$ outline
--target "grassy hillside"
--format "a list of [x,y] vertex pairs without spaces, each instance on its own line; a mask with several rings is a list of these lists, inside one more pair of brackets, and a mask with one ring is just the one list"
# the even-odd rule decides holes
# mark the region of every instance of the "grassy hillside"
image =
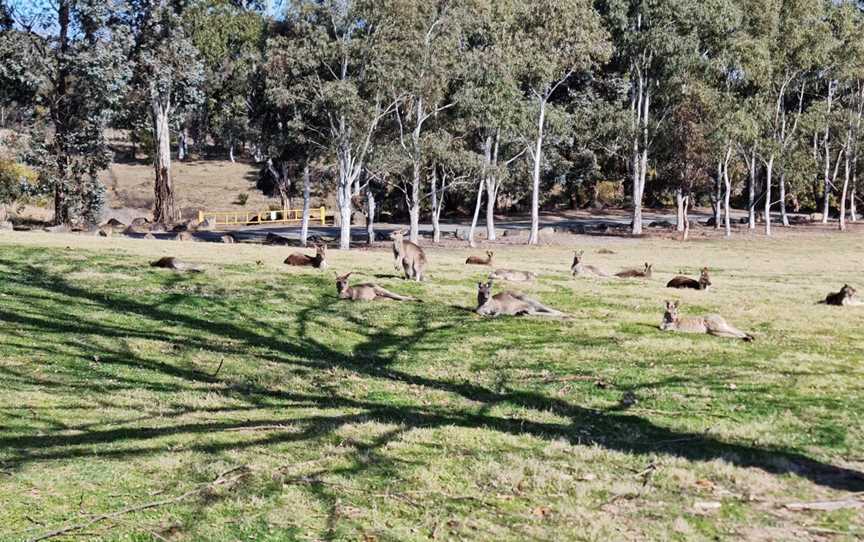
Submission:
[[[0,236],[0,540],[25,540],[76,525],[62,540],[650,540],[855,540],[864,536],[862,508],[801,512],[794,503],[851,498],[864,489],[864,386],[862,376],[864,307],[841,309],[815,304],[829,291],[860,280],[860,237],[804,236],[791,240],[688,243],[583,240],[588,262],[612,270],[654,261],[653,281],[572,279],[567,272],[571,254],[563,248],[498,248],[499,265],[536,271],[542,278],[524,290],[573,316],[569,321],[520,318],[483,319],[470,312],[484,269],[462,265],[467,252],[430,250],[431,281],[418,285],[397,279],[387,251],[333,253],[329,271],[287,269],[280,263],[288,251],[275,247],[103,239],[33,233]],[[714,311],[758,337],[754,343],[658,332],[664,298],[681,299],[686,315]],[[349,271],[426,303],[351,303],[335,298],[334,273]],[[663,284],[681,270],[693,275],[703,264],[710,267],[715,288],[706,292],[667,290]],[[186,275],[149,268],[148,260],[174,254],[205,265],[204,274]]]

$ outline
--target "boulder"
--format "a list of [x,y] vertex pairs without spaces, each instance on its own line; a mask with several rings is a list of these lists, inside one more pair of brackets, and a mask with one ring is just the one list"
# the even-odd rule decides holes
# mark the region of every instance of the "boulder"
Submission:
[[61,225],[56,225],[43,228],[44,231],[54,233],[59,233],[66,232],[70,231],[68,225],[59,224]]
[[661,221],[653,221],[647,226],[650,228],[658,228],[671,229],[676,226],[669,221],[663,220]]
[[111,237],[114,231],[113,228],[106,226],[101,226],[97,231],[97,235],[101,237]]
[[10,231],[14,229],[13,222],[7,220],[5,221],[0,222],[0,231]]
[[129,226],[139,227],[146,226],[150,224],[151,222],[148,218],[144,217],[140,217],[133,219]]
[[201,222],[197,223],[195,227],[195,231],[211,231],[215,229],[216,225],[215,218],[210,217]]
[[191,232],[185,231],[179,231],[174,237],[174,241],[194,241],[195,239]]
[[220,236],[219,241],[226,244],[232,244],[237,243],[235,239],[232,235],[228,234],[227,234]]
[[823,213],[811,213],[809,216],[809,220],[812,222],[821,222],[823,219]]
[[153,240],[157,239],[156,238],[153,234],[148,232],[144,235],[144,239]]

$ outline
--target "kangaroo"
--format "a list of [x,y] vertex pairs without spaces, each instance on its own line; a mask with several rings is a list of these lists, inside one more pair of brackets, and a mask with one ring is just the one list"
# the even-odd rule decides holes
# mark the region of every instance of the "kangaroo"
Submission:
[[589,276],[608,277],[610,274],[595,266],[589,265],[585,265],[582,260],[584,252],[583,250],[577,250],[575,253],[573,262],[571,266],[571,272],[573,276]]
[[653,264],[645,263],[644,266],[644,270],[632,269],[623,270],[615,274],[616,277],[623,278],[651,278],[652,274]]
[[830,293],[821,303],[838,306],[855,306],[864,304],[857,296],[857,290],[846,283],[840,290],[841,291],[834,293]]
[[730,325],[720,315],[712,314],[699,317],[691,317],[681,318],[679,314],[679,302],[666,301],[666,308],[660,328],[664,331],[674,331],[688,333],[705,333],[720,337],[741,339],[748,342],[754,341],[754,337]]
[[706,290],[712,284],[710,280],[707,267],[703,267],[698,281],[685,276],[676,276],[668,282],[666,286],[670,288],[687,289]]
[[404,273],[406,279],[410,279],[422,282],[427,262],[425,254],[421,247],[410,241],[404,240],[404,231],[399,230],[394,232],[391,236],[393,240],[394,266],[397,270],[401,269]]
[[509,269],[496,269],[487,277],[490,279],[503,280],[511,282],[533,282],[537,277],[536,273]]
[[156,267],[181,271],[195,272],[199,273],[202,272],[201,268],[186,263],[174,257],[164,257],[151,263],[151,267]]
[[493,283],[490,279],[487,283],[478,282],[478,305],[476,312],[481,315],[486,316],[513,315],[514,316],[529,315],[559,317],[566,316],[563,312],[552,309],[529,297],[517,292],[507,291],[493,295],[491,293]]
[[293,266],[311,266],[318,269],[326,269],[328,265],[326,261],[326,245],[316,245],[316,256],[311,256],[297,252],[293,253],[287,257],[284,261],[285,264]]
[[421,301],[413,297],[403,296],[393,293],[377,285],[369,283],[361,284],[353,286],[348,286],[348,279],[353,272],[337,277],[336,282],[336,286],[339,299],[346,299],[354,301],[369,301],[379,299],[392,299],[400,301]]
[[494,251],[486,251],[487,256],[485,258],[480,256],[470,256],[466,259],[465,264],[482,265],[487,265],[491,266],[493,262]]

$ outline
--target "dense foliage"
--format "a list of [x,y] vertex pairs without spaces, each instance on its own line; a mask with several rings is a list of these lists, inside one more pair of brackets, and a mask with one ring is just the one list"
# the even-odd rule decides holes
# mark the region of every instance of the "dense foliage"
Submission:
[[[415,239],[420,221],[449,213],[479,216],[485,202],[487,236],[493,239],[495,210],[532,211],[535,243],[538,211],[553,206],[630,205],[634,212],[633,233],[642,232],[641,206],[679,204],[679,223],[687,205],[713,204],[717,227],[729,222],[728,206],[747,207],[753,229],[760,209],[769,234],[772,210],[788,225],[790,211],[817,212],[828,218],[856,219],[864,105],[864,5],[853,0],[570,0],[564,1],[486,0],[421,2],[370,0],[289,0],[273,13],[258,3],[223,0],[64,0],[53,5],[5,0],[0,7],[0,126],[32,132],[49,147],[54,164],[34,163],[55,186],[58,200],[78,201],[100,188],[89,180],[108,161],[102,133],[108,123],[146,133],[156,167],[157,219],[170,220],[174,214],[170,178],[171,147],[181,160],[193,153],[241,153],[261,163],[267,186],[285,203],[298,193],[301,176],[338,202],[344,248],[353,211],[360,210],[373,220],[379,212],[406,217]],[[88,213],[75,202],[56,206],[60,223]],[[444,197],[443,186],[460,197]]]

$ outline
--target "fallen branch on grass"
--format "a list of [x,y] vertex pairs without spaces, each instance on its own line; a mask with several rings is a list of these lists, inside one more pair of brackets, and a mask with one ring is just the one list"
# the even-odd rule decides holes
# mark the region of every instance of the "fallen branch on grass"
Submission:
[[[114,519],[127,514],[177,503],[194,496],[199,495],[215,487],[237,481],[248,475],[249,470],[244,464],[221,473],[215,480],[172,498],[135,505],[114,512],[93,516],[89,520],[59,528],[30,539],[30,542],[36,542],[60,536],[75,531],[79,531],[100,522]],[[240,473],[232,477],[228,475],[238,472]]]

